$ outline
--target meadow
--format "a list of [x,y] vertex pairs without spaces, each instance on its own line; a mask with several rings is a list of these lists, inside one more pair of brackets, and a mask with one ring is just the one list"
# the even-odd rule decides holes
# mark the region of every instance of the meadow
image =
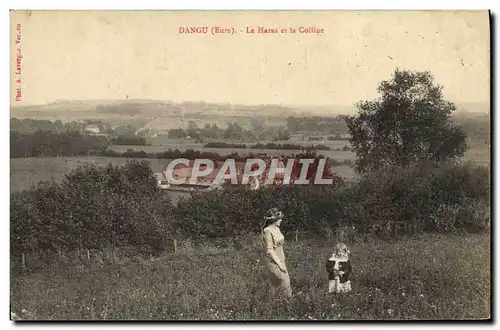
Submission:
[[62,255],[54,255],[52,261],[38,262],[34,256],[27,255],[27,270],[23,271],[15,259],[11,264],[11,311],[16,319],[57,320],[230,320],[257,320],[276,319],[299,320],[418,320],[485,319],[490,317],[491,286],[490,279],[490,236],[485,234],[464,236],[428,234],[391,241],[363,241],[352,244],[353,291],[347,295],[336,296],[327,294],[327,277],[323,263],[332,251],[335,241],[324,239],[297,239],[286,233],[287,239],[285,250],[294,296],[290,301],[277,297],[270,299],[267,289],[267,279],[264,266],[265,258],[261,238],[249,236],[235,244],[207,243],[195,246],[188,241],[179,241],[177,252],[167,251],[157,257],[143,257],[120,250]]

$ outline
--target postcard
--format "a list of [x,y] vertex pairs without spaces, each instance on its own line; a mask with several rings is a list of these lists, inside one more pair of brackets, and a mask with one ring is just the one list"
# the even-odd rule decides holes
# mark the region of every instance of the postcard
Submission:
[[399,320],[491,320],[491,252],[490,13],[486,11],[296,11],[191,10],[99,11],[13,10],[10,14],[10,239],[11,275],[10,316],[12,321],[73,320],[205,320],[362,321]]

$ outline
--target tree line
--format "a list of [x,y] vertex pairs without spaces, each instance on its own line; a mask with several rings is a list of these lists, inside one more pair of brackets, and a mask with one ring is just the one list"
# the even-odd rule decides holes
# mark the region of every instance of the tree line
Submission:
[[[300,150],[304,149],[325,150],[331,150],[329,146],[318,144],[319,145],[302,146],[300,145],[287,143],[281,144],[270,142],[266,143],[259,143],[253,144],[248,146],[249,149],[266,149],[289,150]],[[244,144],[240,144],[221,142],[209,142],[204,145],[205,148],[235,148],[246,149],[248,145]]]
[[217,124],[205,124],[204,127],[200,127],[193,121],[189,121],[186,129],[181,128],[171,129],[167,132],[168,138],[176,139],[188,137],[199,140],[221,138],[233,140],[248,141],[261,140],[285,141],[290,139],[290,135],[285,127],[279,126],[265,125],[263,121],[256,119],[252,119],[250,125],[250,129],[245,128],[237,122],[230,122],[225,129],[219,128]]
[[88,125],[96,125],[99,129],[99,133],[108,134],[113,134],[113,130],[109,123],[105,123],[99,120],[72,121],[64,123],[59,119],[54,121],[38,119],[26,119],[10,118],[10,130],[25,134],[32,134],[39,131],[48,131],[54,133],[61,133],[65,132],[72,133],[74,132],[83,133]]
[[[94,134],[94,132],[90,133],[86,131],[89,126],[95,126],[98,130],[98,134],[102,135],[106,135],[112,138],[124,137],[132,139],[136,137],[137,126],[133,125],[127,124],[114,127],[108,122],[90,119],[78,121],[71,121],[64,123],[59,119],[54,121],[39,119],[26,119],[10,118],[10,130],[23,134],[32,134],[39,131],[58,133],[66,133],[70,134],[75,133],[85,134],[83,133]],[[144,137],[139,134],[139,138]]]
[[77,132],[66,132],[36,131],[31,134],[25,134],[15,131],[10,131],[10,158],[29,157],[65,157],[89,155],[98,155],[106,151],[110,145],[107,137],[83,135]]

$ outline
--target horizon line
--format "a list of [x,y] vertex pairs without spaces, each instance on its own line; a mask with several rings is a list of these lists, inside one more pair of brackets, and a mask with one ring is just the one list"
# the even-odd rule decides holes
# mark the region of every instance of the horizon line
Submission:
[[[145,101],[161,102],[174,104],[191,103],[201,103],[223,105],[244,106],[249,107],[270,106],[294,108],[321,107],[323,108],[328,107],[349,107],[356,108],[355,103],[345,104],[346,103],[326,104],[296,104],[274,103],[247,103],[231,102],[215,101],[193,100],[188,100],[176,101],[164,99],[144,98],[133,98],[111,99],[98,98],[94,99],[91,98],[87,99],[58,99],[44,103],[34,103],[19,105],[14,102],[11,102],[10,107],[19,108],[33,106],[44,106],[67,102],[122,102]],[[490,104],[490,101],[449,101],[455,104]]]

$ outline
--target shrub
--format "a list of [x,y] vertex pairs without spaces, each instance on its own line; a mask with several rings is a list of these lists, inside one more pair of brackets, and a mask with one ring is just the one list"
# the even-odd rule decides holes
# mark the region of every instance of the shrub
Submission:
[[431,224],[435,226],[435,231],[439,233],[449,232],[453,232],[457,229],[456,226],[457,219],[460,209],[460,205],[456,204],[450,205],[445,204],[441,204],[435,213],[430,216],[430,220]]
[[308,231],[314,233],[321,232],[325,225],[333,225],[338,223],[340,215],[340,200],[335,198],[338,193],[338,186],[303,186],[299,185],[281,186],[270,186],[254,191],[238,186],[229,190],[210,192],[201,192],[193,193],[190,199],[182,200],[176,208],[176,227],[180,229],[181,233],[188,236],[212,238],[219,237],[233,237],[249,232],[258,233],[264,228],[263,215],[270,207],[277,207],[285,213],[285,219],[282,225],[288,231],[293,230]]
[[475,233],[480,233],[489,231],[491,227],[491,214],[489,206],[486,200],[481,200],[470,198],[464,198],[461,205],[458,215],[457,223],[457,227],[462,229],[468,232]]
[[[419,223],[424,231],[447,231],[460,228],[466,230],[478,230],[485,227],[481,224],[486,220],[477,220],[477,227],[465,225],[466,221],[457,222],[459,215],[458,206],[463,206],[466,199],[471,199],[484,202],[488,199],[489,183],[489,177],[486,169],[469,165],[458,165],[448,164],[442,165],[421,164],[408,168],[393,166],[384,168],[366,175],[352,188],[350,200],[353,205],[346,205],[346,209],[350,211],[351,221],[360,224],[365,228],[371,226],[385,226],[395,222],[405,222],[409,224]],[[353,213],[355,207],[360,209]]]
[[21,252],[35,249],[42,250],[56,250],[80,248],[91,249],[100,249],[105,247],[128,246],[144,246],[154,250],[162,250],[171,234],[171,212],[172,206],[169,198],[157,187],[151,170],[147,162],[130,161],[122,167],[112,166],[102,168],[91,165],[82,166],[72,172],[59,184],[41,185],[32,191],[11,196],[11,246],[14,252]]

